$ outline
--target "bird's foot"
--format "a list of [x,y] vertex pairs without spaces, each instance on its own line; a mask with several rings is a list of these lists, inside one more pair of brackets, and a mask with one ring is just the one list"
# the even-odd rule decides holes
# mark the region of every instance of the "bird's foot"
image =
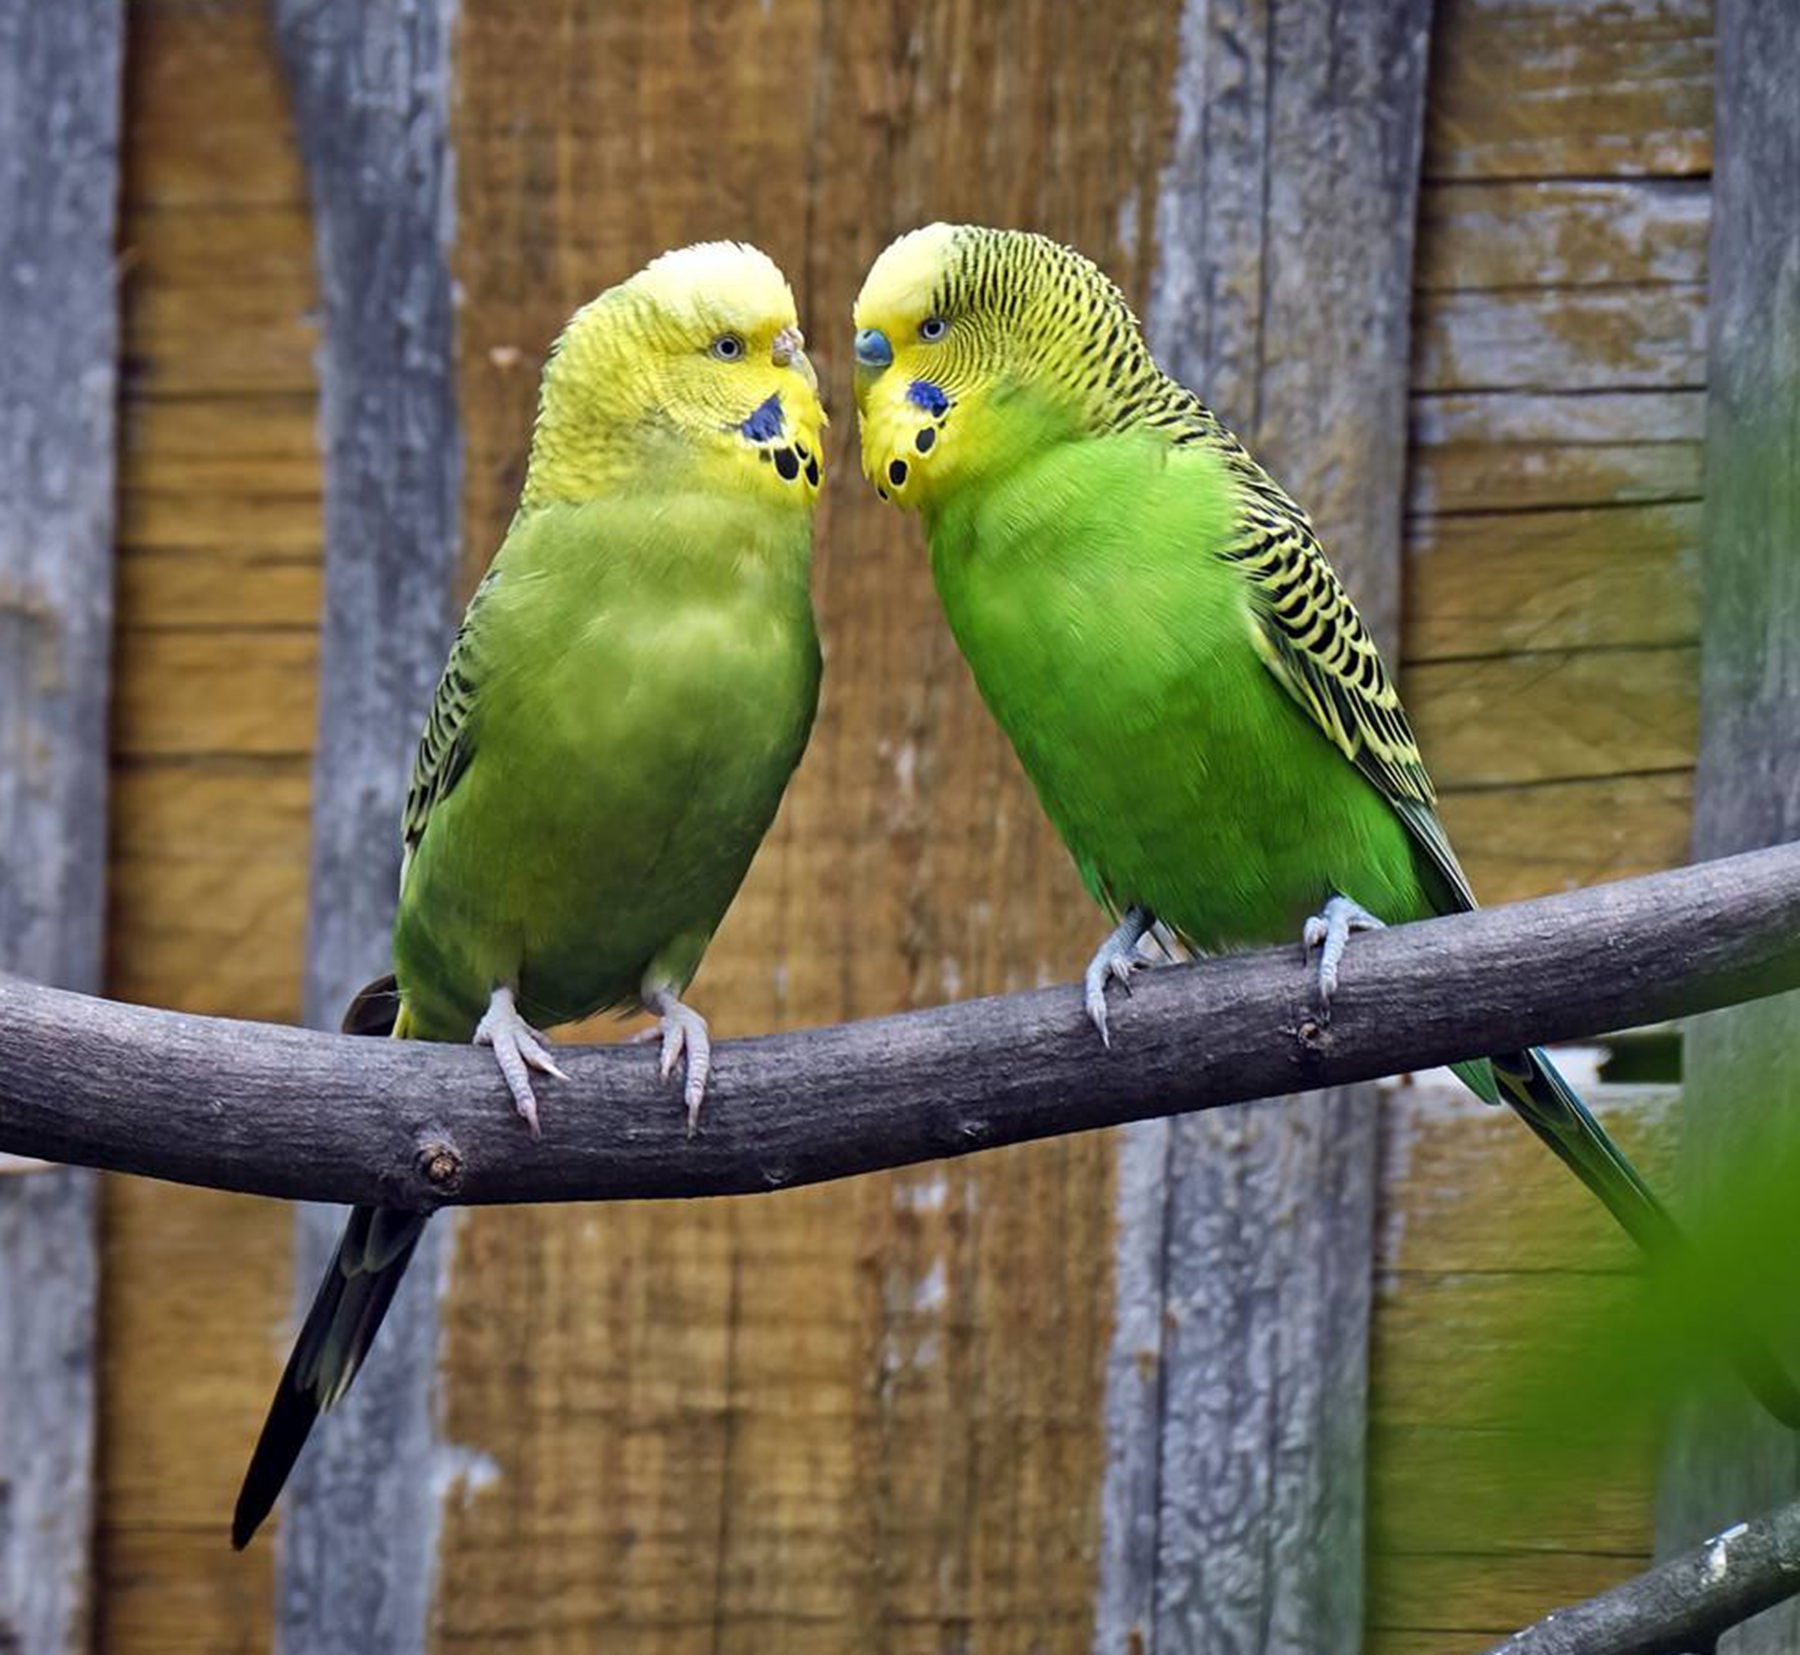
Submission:
[[516,1109],[534,1139],[541,1137],[536,1101],[529,1076],[531,1069],[564,1080],[568,1078],[552,1059],[541,1036],[518,1012],[511,989],[503,986],[494,989],[488,1009],[477,1026],[473,1039],[475,1044],[491,1047]]
[[644,1005],[659,1015],[661,1042],[660,1074],[666,1081],[686,1052],[686,1072],[683,1096],[687,1110],[687,1133],[690,1138],[695,1134],[711,1068],[711,1041],[707,1023],[699,1013],[681,1001],[672,990],[657,988],[644,997]]
[[1316,947],[1320,952],[1317,979],[1321,1007],[1328,1018],[1339,979],[1339,965],[1351,933],[1384,929],[1384,922],[1344,895],[1333,895],[1321,912],[1307,919],[1303,928],[1303,948],[1308,958]]
[[1154,923],[1153,916],[1145,908],[1134,906],[1128,910],[1091,959],[1084,975],[1084,994],[1087,1013],[1097,1030],[1104,1046],[1110,1049],[1110,1034],[1105,996],[1108,983],[1116,981],[1129,993],[1131,975],[1149,963],[1137,953],[1137,946]]

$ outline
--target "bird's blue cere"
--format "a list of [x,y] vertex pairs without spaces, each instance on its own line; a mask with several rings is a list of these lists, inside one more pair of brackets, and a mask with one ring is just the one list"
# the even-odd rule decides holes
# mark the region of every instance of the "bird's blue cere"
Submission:
[[947,411],[950,405],[947,395],[939,386],[929,380],[915,379],[910,384],[907,395],[909,401],[935,418],[940,417]]
[[893,362],[893,347],[886,334],[880,329],[866,328],[857,330],[854,343],[855,358],[859,366],[868,369],[882,369]]
[[782,434],[784,426],[784,416],[780,396],[776,393],[771,395],[740,424],[739,429],[748,440],[759,443],[773,440]]

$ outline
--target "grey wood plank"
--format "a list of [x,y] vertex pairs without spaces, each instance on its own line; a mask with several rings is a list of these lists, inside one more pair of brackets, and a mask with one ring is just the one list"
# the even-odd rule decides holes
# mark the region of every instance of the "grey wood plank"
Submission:
[[[0,968],[89,993],[101,987],[104,947],[108,701],[111,634],[117,322],[115,236],[124,19],[116,0],[0,0]],[[0,1651],[55,1655],[86,1649],[90,1608],[89,1564],[94,1502],[96,1313],[99,1269],[97,1180],[89,1172],[45,1168],[0,1178]]]
[[[411,754],[450,639],[459,551],[460,450],[450,249],[453,232],[449,113],[453,0],[424,0],[398,7],[367,0],[274,0],[276,29],[306,166],[324,313],[321,438],[325,454],[325,582],[304,1004],[309,1023],[332,1028],[355,989],[385,969],[400,859],[398,827]],[[450,1225],[428,1229],[366,1369],[342,1406],[320,1425],[296,1469],[279,1532],[278,1645],[284,1652],[421,1650],[429,1625],[442,1494],[433,1406],[438,1296],[449,1264]],[[342,1228],[340,1209],[304,1209],[296,1246],[297,1305],[303,1315]]]
[[[1702,735],[1696,783],[1694,853],[1701,857],[1800,839],[1800,95],[1800,9],[1750,0],[1720,0],[1717,17],[1716,127],[1709,319],[1702,644]],[[1712,1013],[1690,1026],[1685,1041],[1683,1170],[1689,1189],[1704,1200],[1727,1188],[1756,1134],[1775,1121],[1800,1119],[1793,1053],[1800,1044],[1800,995]],[[1659,1485],[1657,1546],[1670,1553],[1800,1492],[1800,1439],[1763,1417],[1736,1388],[1690,1401],[1675,1422]],[[1789,1655],[1800,1648],[1800,1604],[1786,1603],[1722,1637],[1720,1655]],[[1800,1328],[1789,1347],[1800,1358]]]
[[[1301,1655],[1354,1650],[1361,1637],[1364,1407],[1376,1163],[1376,1113],[1369,1092],[1351,1089],[1131,1130],[1121,1157],[1117,1335],[1110,1359],[1097,1655],[1183,1655],[1190,1651]],[[1368,622],[1391,652],[1398,634],[1413,238],[1422,133],[1430,0],[1190,0],[1183,15],[1173,155],[1158,191],[1157,264],[1146,309],[1150,340],[1165,368],[1198,390],[1309,510]]]

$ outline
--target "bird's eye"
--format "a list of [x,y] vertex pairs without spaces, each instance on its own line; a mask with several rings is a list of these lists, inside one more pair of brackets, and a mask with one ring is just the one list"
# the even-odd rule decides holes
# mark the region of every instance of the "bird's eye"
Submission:
[[744,341],[735,333],[725,333],[716,338],[709,347],[710,355],[722,361],[734,361],[742,358],[745,352]]
[[940,316],[930,316],[922,322],[919,329],[919,337],[926,342],[937,342],[947,334],[949,325],[946,319]]

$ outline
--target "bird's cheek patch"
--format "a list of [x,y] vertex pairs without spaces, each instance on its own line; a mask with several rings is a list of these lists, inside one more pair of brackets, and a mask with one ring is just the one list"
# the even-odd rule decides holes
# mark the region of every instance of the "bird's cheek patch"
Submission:
[[923,379],[915,379],[910,383],[907,393],[907,400],[934,420],[940,419],[952,405],[951,400],[941,387],[931,381]]
[[903,447],[889,458],[885,468],[885,482],[877,480],[877,490],[884,499],[905,488],[917,464],[932,454],[937,447],[954,402],[938,385],[928,380],[914,379],[909,386],[906,395],[907,404],[925,416],[925,422],[910,429],[910,454]]
[[785,416],[779,393],[773,393],[738,425],[738,429],[751,443],[771,443],[782,434],[785,426]]
[[822,481],[822,470],[819,456],[802,440],[796,439],[789,445],[758,447],[757,452],[759,460],[772,465],[777,476],[785,483],[796,483],[803,475],[809,487],[817,489]]

